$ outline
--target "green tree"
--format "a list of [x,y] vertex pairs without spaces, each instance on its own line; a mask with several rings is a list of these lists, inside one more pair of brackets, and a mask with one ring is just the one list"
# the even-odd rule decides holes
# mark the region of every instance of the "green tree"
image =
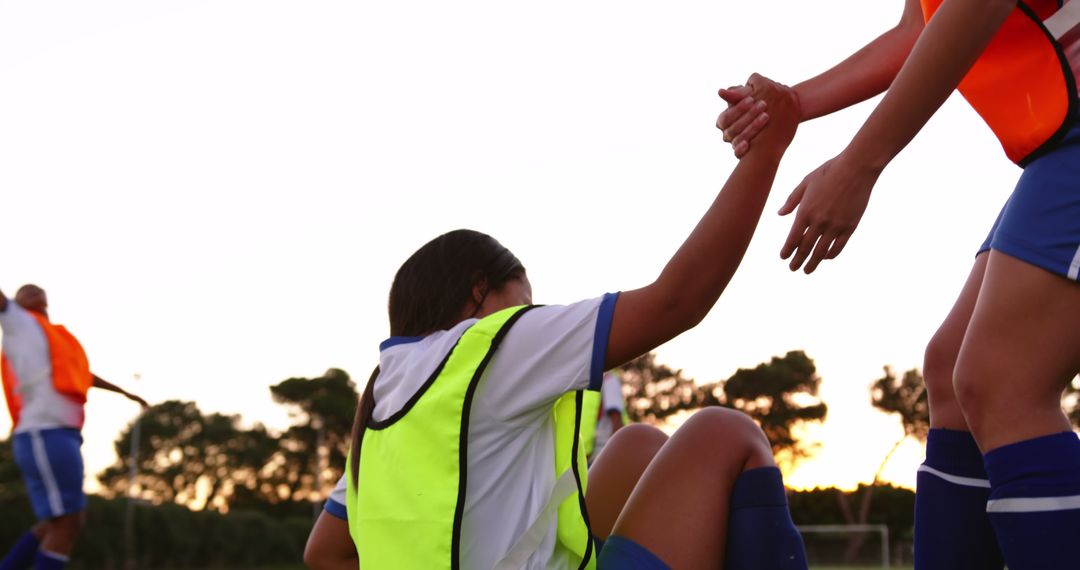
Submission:
[[683,375],[682,371],[657,362],[653,353],[645,354],[622,367],[624,391],[627,401],[628,414],[632,420],[658,424],[677,414],[715,405],[730,407],[747,413],[760,425],[771,443],[774,453],[794,462],[809,453],[806,446],[795,437],[792,430],[799,424],[824,421],[828,407],[817,397],[820,381],[813,361],[801,351],[792,351],[781,357],[776,357],[751,369],[740,369],[726,381],[699,383]]
[[[153,503],[174,502],[187,506],[225,511],[237,507],[259,510],[281,516],[306,512],[311,506],[301,502],[322,499],[328,487],[340,477],[349,443],[348,439],[358,397],[354,384],[346,372],[333,368],[317,378],[291,378],[269,387],[274,402],[290,407],[293,424],[282,434],[274,435],[261,425],[243,429],[238,415],[203,414],[193,402],[169,401],[150,408],[137,421],[140,432],[135,490],[138,496]],[[134,421],[121,434],[115,444],[118,457],[122,458],[99,475],[108,495],[121,496],[128,492],[129,473],[127,461],[135,425]]]
[[876,408],[886,413],[898,414],[905,433],[900,442],[909,437],[925,443],[929,430],[929,408],[924,379],[918,369],[911,369],[898,377],[890,366],[884,366],[884,377],[875,380],[870,389],[871,404]]
[[136,422],[140,431],[138,454],[139,459],[135,484],[138,497],[154,503],[175,502],[188,506],[227,511],[230,499],[237,487],[259,488],[260,472],[278,447],[275,439],[260,424],[246,430],[241,428],[239,415],[203,414],[194,403],[172,400],[153,406],[122,432],[115,446],[119,458],[116,464],[105,469],[98,477],[112,495],[125,495],[129,484],[127,459]]
[[1063,408],[1070,422],[1075,428],[1080,429],[1080,375],[1077,375],[1067,386],[1063,394]]
[[274,401],[289,407],[295,422],[280,438],[280,449],[265,474],[273,485],[287,494],[288,500],[320,500],[342,474],[350,442],[350,435],[358,397],[355,384],[345,371],[332,367],[318,378],[291,378],[269,388]]
[[[870,485],[861,485],[855,493],[836,495],[840,510],[847,524],[866,524],[870,515],[874,493],[881,485],[880,478],[888,462],[903,443],[910,438],[925,443],[929,430],[929,408],[924,378],[918,369],[911,369],[898,376],[890,366],[884,366],[884,376],[871,383],[870,396],[872,406],[888,414],[896,414],[899,418],[903,431],[902,435],[896,440],[879,465]],[[866,539],[867,535],[853,535],[849,540],[844,560],[852,561]],[[856,511],[851,505],[856,499],[859,505]]]
[[4,545],[11,544],[34,523],[34,517],[25,487],[14,458],[12,438],[0,440],[0,513],[4,513],[0,518],[0,552],[3,552]]
[[827,405],[817,397],[821,379],[816,373],[814,362],[802,351],[790,351],[782,357],[774,357],[767,363],[762,363],[752,369],[740,369],[722,385],[728,405],[747,413],[759,423],[769,440],[775,454],[788,454],[790,461],[795,461],[808,455],[808,448],[793,435],[793,427],[807,423],[823,421],[827,414]]

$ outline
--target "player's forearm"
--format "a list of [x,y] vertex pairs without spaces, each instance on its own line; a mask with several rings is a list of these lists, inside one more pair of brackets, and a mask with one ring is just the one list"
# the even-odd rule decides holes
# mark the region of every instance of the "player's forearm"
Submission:
[[928,24],[916,43],[909,57],[883,99],[844,151],[853,162],[866,168],[880,171],[910,142],[948,97],[967,73],[1015,6],[1016,0],[946,0]]
[[802,121],[814,119],[849,107],[879,94],[886,90],[895,78],[916,41],[923,27],[921,15],[914,19],[906,17],[895,27],[886,32],[840,63],[819,75],[795,85],[794,89],[799,97]]
[[[605,367],[611,368],[650,350],[694,326],[703,319],[715,303],[740,264],[760,217],[778,166],[781,152],[772,152],[766,145],[753,148],[739,163],[706,213],[654,282],[646,287],[622,293],[617,303]],[[636,330],[634,334],[622,334],[626,330]]]
[[121,388],[103,379],[96,375],[93,375],[93,387],[98,388],[128,396],[129,394]]

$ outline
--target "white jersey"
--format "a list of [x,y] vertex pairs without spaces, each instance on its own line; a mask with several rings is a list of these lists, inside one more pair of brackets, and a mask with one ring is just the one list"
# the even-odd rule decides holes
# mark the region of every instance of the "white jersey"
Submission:
[[[468,477],[462,529],[462,567],[479,569],[492,568],[521,536],[547,503],[555,484],[553,404],[565,393],[581,389],[600,389],[615,293],[565,306],[542,306],[525,313],[510,329],[479,383],[471,412],[468,439]],[[402,408],[420,388],[475,319],[469,319],[451,329],[420,338],[391,338],[381,344],[380,373],[374,388],[375,420],[384,420]],[[533,570],[571,568],[571,555],[556,542],[554,520],[544,542],[524,567]],[[345,500],[345,482],[343,478],[328,501],[327,511],[341,517]]]
[[601,391],[601,402],[594,441],[594,445],[591,457],[596,457],[614,432],[614,427],[609,412],[615,412],[621,415],[625,412],[625,405],[622,393],[622,383],[618,373],[610,372],[604,375]]
[[[1080,26],[1067,33],[1061,38],[1061,42],[1064,53],[1069,63],[1075,78],[1077,78],[1077,85],[1078,93],[1080,93]],[[1080,0],[1065,0],[1062,6],[1066,6],[1071,3],[1080,2]],[[1074,10],[1077,7],[1073,6]]]
[[3,333],[2,342],[3,351],[10,363],[17,380],[14,390],[21,400],[21,410],[18,422],[14,427],[15,433],[44,429],[65,427],[81,429],[84,419],[84,405],[58,393],[53,387],[51,362],[48,342],[41,326],[31,314],[9,298],[5,311],[0,311],[0,329]]

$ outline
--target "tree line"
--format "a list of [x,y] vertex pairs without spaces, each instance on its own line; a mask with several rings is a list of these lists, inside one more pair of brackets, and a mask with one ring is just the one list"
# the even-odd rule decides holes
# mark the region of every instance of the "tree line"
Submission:
[[[246,425],[238,415],[202,412],[194,402],[169,401],[153,406],[123,430],[115,442],[118,461],[97,475],[102,487],[101,497],[92,497],[87,533],[77,548],[76,557],[92,568],[121,568],[124,503],[129,496],[138,500],[136,527],[138,567],[263,567],[276,563],[298,563],[313,516],[343,471],[358,394],[356,385],[346,371],[333,368],[316,378],[290,378],[269,387],[272,400],[290,409],[290,426],[277,433],[260,424]],[[798,439],[799,426],[825,421],[829,407],[818,396],[821,380],[812,359],[801,351],[791,351],[751,368],[740,369],[724,381],[698,382],[647,354],[623,366],[623,386],[630,420],[658,425],[674,423],[682,415],[707,406],[724,406],[745,412],[762,427],[780,463],[790,466],[812,453],[811,443]],[[907,437],[924,442],[929,428],[929,412],[923,379],[917,368],[898,374],[886,366],[882,377],[869,383],[868,399],[875,408],[898,417],[902,428],[870,484],[849,492],[823,488],[791,495],[792,516],[798,524],[887,523],[896,541],[910,540],[913,493],[880,483],[880,475],[891,454]],[[7,440],[0,443],[0,545],[12,543],[32,518]],[[1080,426],[1080,391],[1071,386],[1062,402],[1074,423]],[[845,558],[856,561],[867,537],[849,537],[844,547]],[[130,479],[129,453],[138,433],[135,479]]]

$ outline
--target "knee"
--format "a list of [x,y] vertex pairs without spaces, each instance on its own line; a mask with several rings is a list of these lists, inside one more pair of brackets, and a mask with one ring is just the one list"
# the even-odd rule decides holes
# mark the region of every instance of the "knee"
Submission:
[[760,427],[745,413],[731,409],[719,407],[708,407],[696,413],[680,427],[678,433],[692,440],[692,444],[706,456],[730,458],[732,454],[742,459],[746,467],[755,467],[773,464],[771,445]]
[[952,390],[953,377],[959,343],[948,331],[941,328],[931,339],[927,345],[924,353],[923,370],[924,379],[929,390]]
[[978,433],[983,424],[983,419],[994,414],[995,401],[994,378],[990,371],[986,370],[984,362],[969,350],[964,350],[958,357],[954,371],[953,386],[960,407],[968,424],[973,431]]
[[623,447],[640,450],[651,450],[653,455],[667,442],[668,436],[658,428],[644,424],[631,424],[620,429],[613,434],[606,446]]
[[594,465],[600,465],[614,461],[621,464],[647,465],[668,440],[668,436],[662,431],[655,427],[644,424],[631,424],[620,429],[613,434],[594,461]]
[[49,526],[49,521],[38,521],[32,528],[31,526],[30,532],[40,541],[45,535],[48,530]]
[[74,537],[81,531],[84,525],[84,518],[82,513],[76,513],[61,516],[50,520],[48,524],[48,533],[56,533],[65,536]]

